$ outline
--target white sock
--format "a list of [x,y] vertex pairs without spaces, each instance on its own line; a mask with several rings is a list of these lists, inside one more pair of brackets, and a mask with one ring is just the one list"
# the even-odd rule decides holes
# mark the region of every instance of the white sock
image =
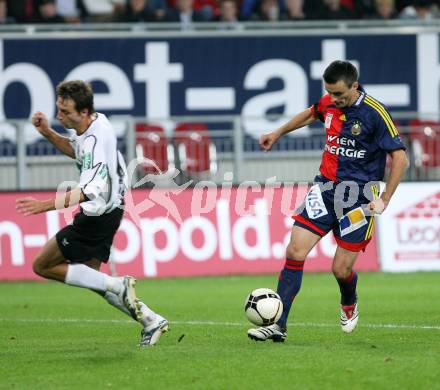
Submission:
[[142,313],[141,319],[138,321],[145,327],[147,327],[150,323],[156,319],[156,313],[149,308],[146,304],[141,301],[139,301],[140,306],[140,310]]
[[107,291],[106,293],[105,291],[104,297],[108,303],[115,307],[124,313],[132,318],[132,317],[129,310],[123,305],[120,304],[120,300],[117,294],[115,294],[109,291]]
[[[156,313],[153,311],[146,305],[141,301],[139,301],[140,309],[142,313],[141,319],[138,321],[144,326],[142,327],[147,327],[153,321],[156,319]],[[123,305],[121,305],[119,298],[117,295],[111,292],[107,291],[104,296],[108,303],[115,307],[130,317],[137,321],[137,319],[132,317],[132,316],[128,309]]]
[[83,264],[69,264],[65,279],[65,283],[71,285],[79,287],[87,288],[103,292],[110,291],[117,294],[121,291],[122,285],[122,281],[118,278],[111,277],[104,273],[91,268]]

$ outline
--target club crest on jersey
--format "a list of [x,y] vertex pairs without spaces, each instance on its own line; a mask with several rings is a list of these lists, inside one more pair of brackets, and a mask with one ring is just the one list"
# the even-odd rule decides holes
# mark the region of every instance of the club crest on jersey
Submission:
[[351,129],[351,131],[352,135],[356,136],[360,134],[361,132],[361,126],[362,126],[361,122],[357,121],[355,121]]
[[333,114],[329,113],[326,115],[325,122],[325,128],[328,129],[330,128],[331,123],[333,116]]

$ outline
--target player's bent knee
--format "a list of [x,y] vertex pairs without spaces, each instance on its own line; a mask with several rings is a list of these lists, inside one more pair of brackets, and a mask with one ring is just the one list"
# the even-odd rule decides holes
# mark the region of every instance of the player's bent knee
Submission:
[[34,260],[33,267],[33,272],[38,275],[42,277],[45,277],[46,275],[45,270],[46,272],[46,267],[45,267],[43,259],[42,259],[39,257],[38,257]]
[[286,258],[301,261],[299,260],[304,260],[307,254],[307,252],[305,249],[294,243],[289,243],[289,244],[286,249]]
[[34,262],[33,265],[33,272],[38,275],[40,276],[44,276],[43,273],[44,273],[40,265]]
[[332,269],[333,275],[334,273],[335,278],[340,279],[345,279],[349,277],[352,271],[352,269],[348,267],[339,265],[340,266],[337,266],[333,265]]

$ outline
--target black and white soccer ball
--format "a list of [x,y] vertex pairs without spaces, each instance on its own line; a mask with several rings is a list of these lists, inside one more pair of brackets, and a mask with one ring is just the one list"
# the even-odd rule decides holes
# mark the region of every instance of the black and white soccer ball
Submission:
[[281,316],[283,309],[283,304],[278,294],[272,290],[267,288],[258,288],[251,292],[246,299],[245,304],[245,313],[249,321],[254,324],[260,326],[268,326],[273,324],[278,321]]

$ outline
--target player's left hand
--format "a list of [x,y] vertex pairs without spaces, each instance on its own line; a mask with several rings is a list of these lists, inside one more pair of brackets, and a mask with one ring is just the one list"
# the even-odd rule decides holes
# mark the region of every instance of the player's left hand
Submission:
[[46,211],[44,204],[44,202],[31,197],[28,197],[24,198],[20,198],[16,200],[16,207],[17,211],[25,216],[42,213],[42,212]]
[[382,214],[388,205],[389,201],[384,200],[380,198],[375,200],[374,200],[368,204],[367,209],[369,211],[374,214],[378,214],[378,215]]

